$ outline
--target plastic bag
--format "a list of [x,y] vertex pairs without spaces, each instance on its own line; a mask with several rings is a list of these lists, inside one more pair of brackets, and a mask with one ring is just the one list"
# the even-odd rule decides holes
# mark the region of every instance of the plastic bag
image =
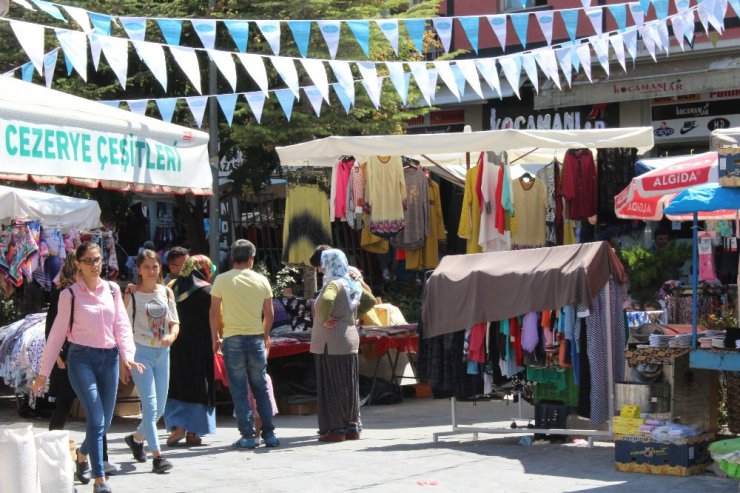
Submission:
[[0,427],[0,478],[2,478],[2,490],[17,493],[39,493],[39,486],[35,440],[31,424],[23,427]]
[[40,493],[72,493],[74,489],[73,466],[72,458],[69,452],[69,432],[60,430],[38,433],[35,437]]

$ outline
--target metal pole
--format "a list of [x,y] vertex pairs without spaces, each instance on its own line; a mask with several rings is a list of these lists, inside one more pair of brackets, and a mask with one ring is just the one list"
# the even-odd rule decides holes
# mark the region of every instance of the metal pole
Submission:
[[[607,367],[608,393],[608,414],[609,418],[608,425],[609,432],[613,431],[614,408],[615,390],[614,373],[613,332],[612,317],[613,313],[611,307],[611,296],[612,296],[610,284],[611,281],[607,281],[605,288],[605,298],[607,339],[607,359],[606,363]],[[624,378],[623,374],[620,378]]]
[[[217,100],[215,96],[217,92],[217,73],[215,63],[211,60],[209,63],[209,75],[208,86],[210,96],[208,106],[209,144],[209,162],[211,166],[212,177],[212,188],[213,192],[209,199],[209,256],[215,265],[219,265],[220,208],[219,171],[219,161],[218,154],[219,150],[218,133],[218,117]],[[211,10],[211,14],[216,5],[216,0],[209,0],[209,7]]]
[[693,226],[692,267],[692,349],[696,349],[697,345],[698,308],[698,243],[698,212],[693,212]]

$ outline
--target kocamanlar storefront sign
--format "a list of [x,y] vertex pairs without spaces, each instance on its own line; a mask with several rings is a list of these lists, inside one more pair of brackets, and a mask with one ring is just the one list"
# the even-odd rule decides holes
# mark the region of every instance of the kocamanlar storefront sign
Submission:
[[542,110],[532,110],[530,106],[518,105],[500,106],[495,104],[491,106],[490,122],[491,128],[496,130],[505,129],[521,129],[570,130],[612,128],[619,126],[619,104],[596,104],[569,108]]
[[656,142],[663,142],[675,140],[695,140],[707,143],[710,133],[714,130],[740,126],[740,89],[733,90],[713,91],[703,94],[694,94],[677,97],[656,99],[652,101],[652,120]]

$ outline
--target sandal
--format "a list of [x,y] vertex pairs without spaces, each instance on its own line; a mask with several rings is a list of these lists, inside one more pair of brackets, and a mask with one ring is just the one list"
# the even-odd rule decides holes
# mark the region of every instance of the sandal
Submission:
[[178,446],[180,441],[184,438],[186,438],[186,433],[184,429],[180,428],[175,428],[167,439],[166,442],[169,447],[174,447]]
[[186,439],[186,445],[191,446],[198,446],[202,445],[202,439],[196,434],[192,432],[187,432],[185,439]]

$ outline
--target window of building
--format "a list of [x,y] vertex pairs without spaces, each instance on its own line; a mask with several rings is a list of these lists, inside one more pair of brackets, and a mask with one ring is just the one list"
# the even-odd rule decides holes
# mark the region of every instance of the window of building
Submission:
[[539,7],[547,6],[547,0],[526,0],[526,4],[524,8],[522,6],[522,0],[500,0],[500,12],[512,11],[516,11],[530,9],[534,8]]

